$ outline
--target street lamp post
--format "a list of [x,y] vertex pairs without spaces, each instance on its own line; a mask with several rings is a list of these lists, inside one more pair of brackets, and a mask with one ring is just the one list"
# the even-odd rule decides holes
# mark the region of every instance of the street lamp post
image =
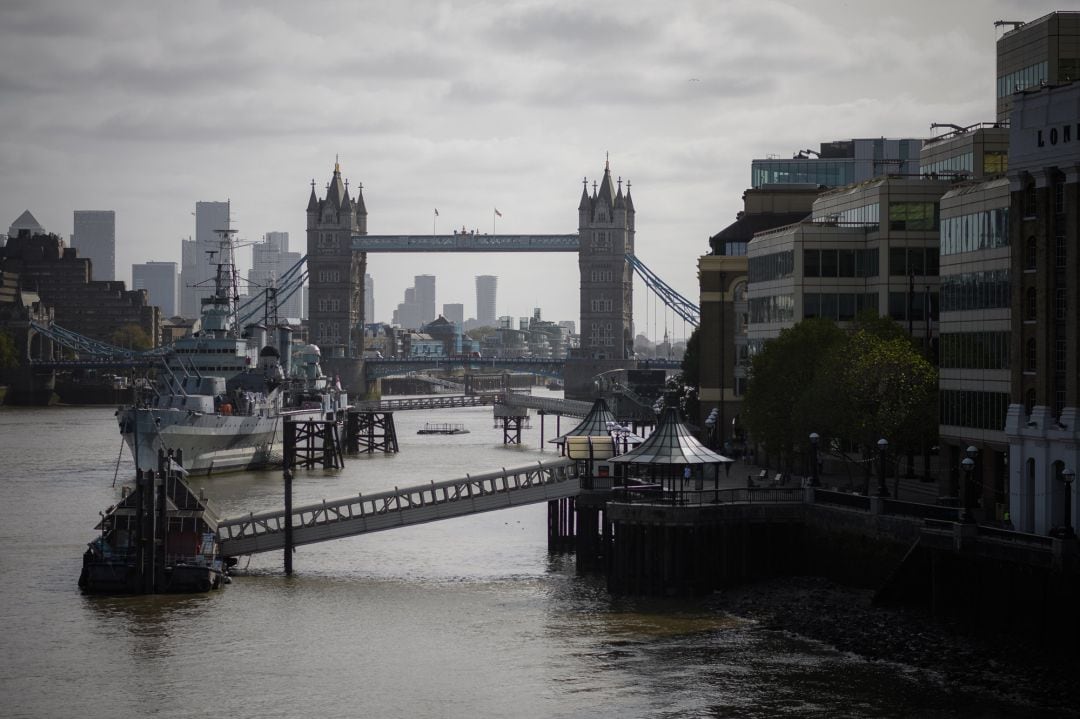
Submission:
[[888,497],[889,495],[886,483],[886,456],[889,443],[885,438],[881,438],[877,442],[880,458],[880,466],[878,488],[878,496],[883,497]]
[[810,487],[819,487],[820,485],[818,470],[818,448],[820,440],[820,436],[816,432],[812,432],[809,436],[811,451],[811,476]]
[[962,460],[961,464],[965,478],[965,483],[963,495],[963,520],[967,522],[975,522],[975,491],[973,481],[976,465],[976,458],[978,454],[978,448],[974,446],[968,446],[965,451],[966,457]]
[[1061,479],[1066,487],[1065,498],[1065,525],[1062,534],[1062,538],[1073,539],[1076,535],[1071,525],[1071,487],[1075,477],[1075,471],[1069,468],[1061,470]]

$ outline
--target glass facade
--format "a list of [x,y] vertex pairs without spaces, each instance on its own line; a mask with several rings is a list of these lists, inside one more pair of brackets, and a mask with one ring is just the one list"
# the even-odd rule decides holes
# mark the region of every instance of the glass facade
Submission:
[[974,332],[942,333],[940,337],[940,368],[1008,370],[1010,366],[1010,341],[1011,333],[1007,331],[978,331]]
[[[917,290],[913,292],[889,292],[889,314],[890,318],[899,322],[910,321],[924,321],[926,317],[927,305],[929,303],[930,318],[934,321],[938,320],[939,297],[937,292],[928,293]],[[909,297],[910,299],[910,317],[909,314]]]
[[837,321],[853,321],[860,312],[869,309],[878,312],[878,295],[874,293],[820,293],[808,292],[803,294],[803,318],[823,317]]
[[749,299],[748,303],[751,323],[794,322],[794,299],[792,293],[783,295],[771,296]]
[[827,215],[814,217],[812,221],[820,223],[835,223],[847,225],[877,227],[880,222],[880,212],[878,202]]
[[937,248],[929,247],[889,247],[889,275],[894,276],[907,276],[912,275],[933,277],[939,275],[939,257]]
[[752,175],[751,187],[756,189],[768,184],[787,184],[806,183],[829,186],[842,186],[854,183],[854,159],[838,159],[797,158],[789,160],[769,159],[752,160]]
[[1021,69],[1004,76],[997,78],[997,97],[1000,98],[1018,91],[1037,85],[1048,79],[1048,64],[1046,60]]
[[1007,207],[942,219],[941,230],[940,255],[948,255],[1008,246],[1009,242],[1009,211]]
[[962,154],[926,164],[920,165],[920,174],[925,175],[963,173],[973,174],[973,162],[974,156],[972,152]]
[[794,269],[794,250],[788,250],[779,252],[748,258],[748,281],[752,283],[770,281],[792,276]]
[[929,202],[919,201],[890,202],[889,209],[889,229],[895,231],[932,231],[938,229],[938,203],[933,201]]
[[940,424],[946,425],[998,431],[1004,430],[1009,401],[1008,393],[954,390],[941,389],[939,393],[940,415]]
[[944,276],[940,279],[942,311],[946,312],[1010,307],[1010,272],[1006,269],[999,269]]
[[852,278],[877,277],[879,273],[879,248],[865,249],[826,249],[803,249],[803,276],[809,278],[823,277],[830,278],[835,277]]

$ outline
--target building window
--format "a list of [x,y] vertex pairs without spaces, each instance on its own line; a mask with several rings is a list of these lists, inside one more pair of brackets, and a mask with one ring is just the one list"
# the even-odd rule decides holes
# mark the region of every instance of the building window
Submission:
[[1067,315],[1067,296],[1066,289],[1062,287],[1055,288],[1055,320],[1065,320]]
[[899,231],[930,231],[938,229],[937,202],[892,202],[889,206],[889,224],[890,230]]
[[1035,237],[1029,237],[1026,242],[1025,251],[1025,269],[1034,270],[1037,268],[1037,242]]
[[1060,215],[1065,214],[1065,189],[1064,182],[1058,180],[1054,185],[1054,213]]
[[1029,287],[1026,291],[1024,307],[1024,318],[1028,321],[1035,321],[1037,317],[1037,293],[1035,287]]
[[1066,372],[1067,360],[1066,340],[1062,338],[1055,339],[1055,372],[1062,373]]
[[1067,244],[1065,235],[1062,230],[1055,235],[1055,264],[1056,268],[1062,269],[1066,267],[1067,257]]
[[1025,412],[1029,415],[1033,412],[1036,402],[1036,392],[1034,388],[1029,388],[1025,394]]
[[1026,184],[1023,191],[1022,214],[1024,219],[1036,218],[1037,199],[1036,188],[1034,180],[1029,180]]
[[1026,353],[1025,370],[1028,372],[1035,372],[1037,367],[1037,343],[1035,338],[1029,338],[1026,343]]

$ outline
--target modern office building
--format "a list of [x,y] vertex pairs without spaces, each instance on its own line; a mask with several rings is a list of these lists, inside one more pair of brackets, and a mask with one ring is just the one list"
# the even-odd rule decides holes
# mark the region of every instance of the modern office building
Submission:
[[769,158],[751,160],[751,187],[756,189],[771,184],[810,184],[829,187],[838,187],[860,182],[886,174],[913,175],[918,173],[921,139],[897,139],[874,138],[846,140],[820,143],[820,150],[807,149],[796,152],[791,159]]
[[[277,288],[281,286],[281,279],[302,259],[299,252],[289,252],[289,237],[287,232],[269,232],[264,235],[263,241],[252,245],[252,267],[249,271],[247,292],[250,297],[264,292],[271,287]],[[292,318],[299,319],[306,317],[306,309],[303,304],[304,294],[301,290],[297,290],[287,297],[279,297],[277,308],[278,319]]]
[[1080,82],[1023,91],[1011,96],[1009,177],[1010,189],[1009,231],[1016,249],[1012,257],[1011,396],[1006,423],[1009,451],[1011,520],[1017,529],[1043,534],[1078,518],[1078,495],[1064,480],[1066,468],[1075,472],[1080,465],[1080,296],[1080,119]]
[[1015,93],[1045,85],[1057,85],[1080,79],[1080,12],[1055,12],[1026,23],[1002,21],[1000,25],[1013,27],[997,40],[997,118],[999,122],[1008,122]]
[[[924,146],[922,167],[926,176],[965,178],[942,196],[939,207],[940,219],[939,267],[940,295],[939,343],[939,454],[947,475],[941,478],[940,495],[982,510],[984,519],[1004,519],[1008,503],[1007,442],[1004,431],[1010,380],[1009,362],[1011,302],[1010,288],[1009,181],[1003,176],[1008,164],[1008,130],[993,123],[960,128],[933,139]],[[975,471],[961,472],[961,463],[969,453],[974,455]]]
[[21,230],[27,230],[31,235],[44,234],[45,230],[40,224],[29,210],[25,210],[9,227],[8,232],[8,237],[14,238],[19,236]]
[[392,324],[403,329],[412,330],[419,330],[424,324],[421,319],[421,308],[416,298],[417,294],[415,287],[410,287],[405,290],[403,302],[399,303],[393,314],[392,320]]
[[477,306],[476,317],[479,326],[496,327],[496,306],[497,276],[484,275],[475,277],[476,287],[476,302]]
[[421,324],[426,324],[434,320],[436,316],[436,280],[435,276],[429,275],[420,275],[414,277],[415,300],[419,308],[419,318]]
[[196,283],[195,279],[197,270],[196,266],[197,248],[195,240],[191,239],[182,239],[181,244],[181,262],[179,296],[179,305],[180,315],[193,320],[199,316],[200,310],[196,305],[194,287]]
[[90,260],[92,264],[93,279],[105,281],[116,280],[115,253],[116,242],[115,229],[115,212],[111,210],[75,210],[74,215],[74,229],[71,246],[78,250],[80,256]]
[[220,255],[221,231],[231,229],[230,220],[230,201],[198,201],[195,209],[196,228],[194,252],[194,261],[188,277],[184,277],[184,289],[189,295],[189,299],[181,304],[186,316],[189,303],[192,317],[198,317],[201,312],[202,300],[213,294],[217,267]]
[[444,304],[442,310],[442,315],[446,320],[455,324],[460,331],[464,323],[464,305],[460,303],[452,303],[448,304]]
[[148,263],[132,265],[132,290],[145,290],[148,294],[150,304],[157,306],[163,319],[177,316],[179,283],[177,263],[173,262],[148,262]]

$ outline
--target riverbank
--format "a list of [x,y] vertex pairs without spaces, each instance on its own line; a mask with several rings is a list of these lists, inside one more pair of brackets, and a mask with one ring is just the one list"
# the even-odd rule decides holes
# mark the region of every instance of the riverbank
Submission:
[[[1076,658],[1049,654],[1011,638],[992,641],[964,635],[957,627],[937,621],[917,610],[873,606],[871,590],[846,587],[816,577],[796,577],[766,581],[720,592],[715,596],[720,610],[758,622],[762,627],[815,640],[870,661],[917,667],[937,677],[943,690],[989,695],[1000,701],[1015,702],[1021,717],[1025,706],[1038,711],[1040,716],[1077,716],[1080,711],[1080,688],[1075,680],[1080,664]],[[961,710],[961,715],[973,715]]]

